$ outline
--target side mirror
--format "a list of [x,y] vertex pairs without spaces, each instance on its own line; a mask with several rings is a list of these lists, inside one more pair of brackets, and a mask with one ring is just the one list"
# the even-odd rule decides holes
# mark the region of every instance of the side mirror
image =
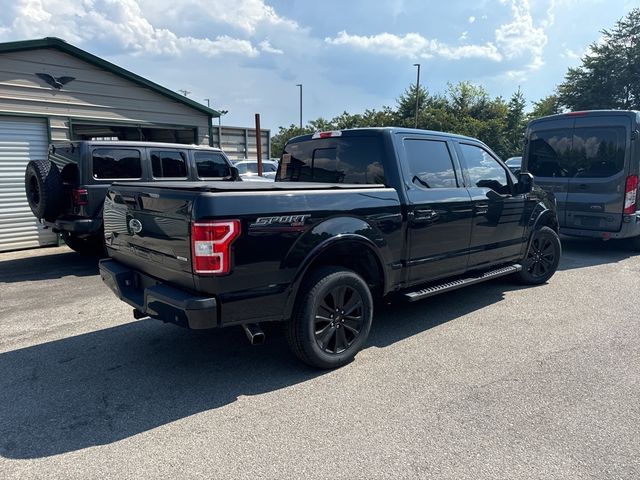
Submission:
[[516,185],[516,194],[526,194],[531,192],[533,188],[534,182],[534,178],[532,174],[528,172],[520,172],[518,176],[518,181]]
[[234,182],[235,181],[241,181],[241,177],[240,176],[239,171],[236,166],[231,166],[230,168],[231,172],[231,176]]

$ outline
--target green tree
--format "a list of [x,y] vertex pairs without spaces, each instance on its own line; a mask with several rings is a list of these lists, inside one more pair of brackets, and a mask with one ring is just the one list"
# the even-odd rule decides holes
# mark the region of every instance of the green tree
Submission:
[[313,133],[314,129],[312,127],[308,126],[301,128],[297,125],[292,124],[288,127],[284,127],[280,126],[278,133],[271,138],[271,156],[279,159],[283,152],[285,144],[288,140],[297,136],[306,134]]
[[526,126],[526,119],[525,112],[526,100],[519,86],[518,89],[512,96],[508,104],[508,112],[506,118],[505,145],[506,151],[508,156],[512,156],[521,155],[522,151],[522,146],[523,136]]
[[589,51],[582,60],[582,66],[569,69],[562,84],[558,87],[559,99],[561,104],[572,110],[599,109],[603,108],[632,109],[640,109],[640,8],[634,8],[623,18],[619,20],[611,30],[603,30],[601,40],[591,44]]
[[561,113],[562,111],[559,98],[557,94],[552,94],[547,96],[536,102],[533,102],[533,109],[528,115],[529,120],[545,116]]
[[419,116],[424,110],[428,95],[428,94],[425,88],[421,86],[417,88],[416,84],[412,84],[397,98],[397,111],[396,109],[398,123],[404,126],[409,126],[413,127],[415,125],[416,107],[416,96],[418,96],[419,102]]

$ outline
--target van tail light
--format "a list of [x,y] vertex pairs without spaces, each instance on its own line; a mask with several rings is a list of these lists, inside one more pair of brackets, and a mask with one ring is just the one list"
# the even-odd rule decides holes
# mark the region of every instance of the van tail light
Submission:
[[639,182],[639,179],[638,175],[632,175],[626,178],[626,183],[624,201],[624,208],[623,213],[628,214],[632,214],[636,212],[637,206],[637,198]]
[[240,234],[241,230],[240,220],[223,220],[225,221],[205,222],[201,222],[193,223],[191,229],[192,254],[193,272],[199,274],[214,274],[221,275],[228,274],[231,270],[231,245]]
[[83,206],[88,205],[88,192],[86,188],[73,188],[72,193],[73,204],[76,206]]

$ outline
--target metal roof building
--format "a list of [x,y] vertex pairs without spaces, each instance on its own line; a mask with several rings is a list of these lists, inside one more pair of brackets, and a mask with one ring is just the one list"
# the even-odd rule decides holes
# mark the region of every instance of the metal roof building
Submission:
[[213,145],[212,119],[220,116],[218,112],[98,57],[56,38],[41,39],[0,44],[0,251],[12,250],[56,243],[57,237],[39,225],[29,209],[24,190],[24,171],[29,160],[46,158],[49,142],[56,141],[109,138],[209,145]]

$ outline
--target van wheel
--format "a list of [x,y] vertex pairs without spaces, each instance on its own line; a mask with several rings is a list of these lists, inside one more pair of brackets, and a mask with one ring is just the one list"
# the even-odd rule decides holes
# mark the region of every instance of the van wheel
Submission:
[[79,237],[68,232],[62,232],[62,238],[67,246],[76,252],[82,255],[102,258],[106,256],[106,250],[104,240],[104,236],[101,231],[99,233],[85,238]]
[[532,237],[530,246],[526,256],[522,263],[522,270],[517,274],[521,283],[529,285],[536,285],[544,283],[550,279],[556,271],[561,257],[561,243],[558,234],[551,228],[544,226],[534,232]]
[[327,369],[340,367],[350,362],[366,342],[372,322],[373,312],[373,301],[371,293],[365,281],[353,271],[338,267],[322,267],[315,271],[304,281],[299,294],[293,316],[286,326],[286,337],[292,352],[302,361],[310,366]]
[[636,236],[636,237],[631,238],[631,245],[634,250],[640,252],[640,236]]
[[27,165],[25,172],[25,189],[29,205],[33,213],[38,219],[55,220],[62,207],[63,189],[62,179],[57,166],[52,162],[48,160],[32,160]]

